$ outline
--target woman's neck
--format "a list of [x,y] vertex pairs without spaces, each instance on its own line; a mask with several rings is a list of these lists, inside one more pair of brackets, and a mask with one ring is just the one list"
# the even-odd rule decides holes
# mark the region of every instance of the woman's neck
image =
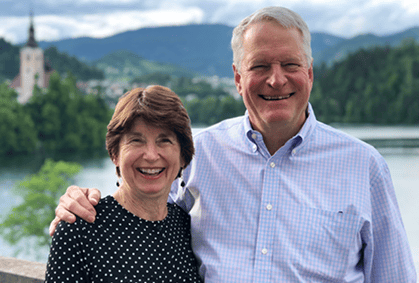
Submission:
[[161,221],[166,217],[168,212],[167,207],[167,195],[165,199],[161,197],[152,199],[143,197],[135,196],[129,193],[129,191],[120,187],[113,195],[114,199],[127,210],[142,219],[152,221]]

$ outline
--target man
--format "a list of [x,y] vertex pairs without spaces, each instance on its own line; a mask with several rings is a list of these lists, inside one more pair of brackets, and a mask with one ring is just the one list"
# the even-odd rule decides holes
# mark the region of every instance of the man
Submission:
[[[384,160],[374,148],[317,121],[308,101],[313,83],[313,72],[309,30],[301,17],[288,9],[277,7],[269,7],[260,10],[243,20],[233,32],[232,45],[234,57],[233,69],[237,89],[247,109],[245,116],[226,120],[195,135],[196,155],[192,163],[184,172],[185,188],[176,184],[172,187],[171,198],[191,214],[193,248],[200,264],[200,272],[206,282],[417,282],[414,267],[388,168]],[[93,217],[92,208],[85,195],[97,202],[98,192],[72,187],[63,198],[56,214],[69,222],[73,220],[66,210],[70,209],[85,217]],[[80,206],[73,199],[79,200]]]

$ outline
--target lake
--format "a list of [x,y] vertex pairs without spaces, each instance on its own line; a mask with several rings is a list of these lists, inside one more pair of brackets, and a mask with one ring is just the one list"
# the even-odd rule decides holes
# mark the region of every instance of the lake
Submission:
[[[400,209],[411,247],[417,271],[419,274],[419,155],[419,146],[414,145],[410,142],[419,140],[419,126],[413,127],[379,127],[369,126],[359,127],[339,126],[340,129],[356,137],[374,142],[378,140],[388,140],[397,142],[395,146],[377,147],[388,163],[391,173]],[[26,175],[34,173],[38,170],[40,165],[39,161],[26,158],[12,158],[0,164],[0,196],[2,200],[0,208],[0,215],[7,213],[11,207],[19,203],[19,198],[10,191],[16,181],[23,179]],[[74,183],[80,186],[100,188],[103,196],[113,193],[116,189],[116,178],[114,164],[107,157],[85,160],[82,164],[84,168],[75,178]],[[37,255],[20,255],[18,258],[42,262],[46,262],[49,249],[45,249]],[[12,257],[16,247],[12,247],[0,239],[0,255]],[[408,141],[408,147],[396,146],[402,142]],[[194,129],[195,134],[201,129]]]

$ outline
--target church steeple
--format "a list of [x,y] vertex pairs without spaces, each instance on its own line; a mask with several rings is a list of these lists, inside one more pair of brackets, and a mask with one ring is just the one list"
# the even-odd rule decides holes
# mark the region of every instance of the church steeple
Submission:
[[25,46],[21,49],[20,54],[20,88],[19,92],[18,101],[22,103],[26,103],[29,100],[33,93],[34,86],[36,85],[41,88],[46,87],[47,83],[47,79],[44,66],[44,56],[43,51],[38,45],[35,39],[35,33],[33,16],[33,12],[31,10],[30,17],[29,37]]
[[27,47],[31,47],[35,48],[39,46],[38,45],[35,39],[35,33],[33,21],[33,13],[31,10],[30,15],[30,21],[29,36],[28,40],[26,44]]

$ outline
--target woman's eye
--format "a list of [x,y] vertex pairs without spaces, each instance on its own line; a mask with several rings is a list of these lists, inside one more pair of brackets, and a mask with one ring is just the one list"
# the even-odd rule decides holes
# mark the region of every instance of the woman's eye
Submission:
[[138,138],[135,138],[131,140],[131,143],[143,143],[144,141],[143,140]]
[[170,138],[163,137],[158,139],[157,138],[157,143],[162,144],[171,144],[172,142]]

